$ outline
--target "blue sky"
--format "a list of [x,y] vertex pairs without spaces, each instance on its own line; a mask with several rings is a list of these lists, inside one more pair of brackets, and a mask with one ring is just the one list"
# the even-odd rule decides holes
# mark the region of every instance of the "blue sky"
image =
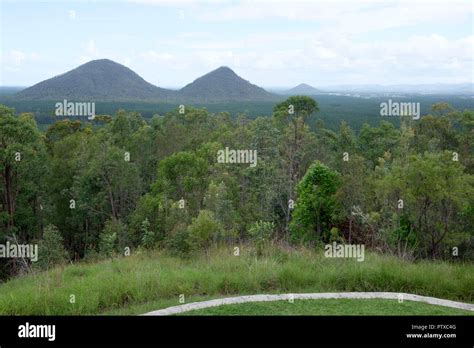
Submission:
[[292,86],[304,82],[318,87],[339,84],[383,84],[456,83],[473,82],[474,59],[473,4],[470,0],[431,1],[337,1],[163,1],[144,0],[118,2],[102,1],[34,2],[1,0],[1,55],[0,86],[26,86],[65,72],[93,59],[108,58],[127,66],[153,84],[164,87],[179,87],[222,65],[228,66],[245,79],[262,86]]

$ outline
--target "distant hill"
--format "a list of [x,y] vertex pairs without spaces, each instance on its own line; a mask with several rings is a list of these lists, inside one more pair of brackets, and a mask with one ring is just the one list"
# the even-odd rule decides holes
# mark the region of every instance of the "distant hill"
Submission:
[[395,93],[416,94],[423,94],[428,95],[432,94],[461,95],[474,95],[474,84],[470,83],[459,83],[455,84],[411,84],[381,85],[373,84],[351,85],[334,85],[325,87],[325,90],[333,92],[362,93],[385,94]]
[[5,95],[10,95],[18,92],[25,89],[27,87],[13,86],[0,86],[0,95],[4,96]]
[[100,101],[140,101],[164,99],[168,99],[174,97],[177,92],[157,87],[147,82],[132,70],[122,65],[107,59],[91,61],[63,74],[41,82],[33,86],[21,91],[15,95],[15,99],[40,100],[57,100],[68,99]]
[[304,83],[302,83],[297,86],[286,91],[281,92],[281,94],[290,95],[313,95],[321,93],[321,91],[320,90],[309,85]]
[[228,67],[221,67],[202,76],[179,90],[161,88],[149,83],[129,68],[107,59],[100,59],[91,61],[61,75],[48,79],[28,88],[18,87],[0,87],[0,96],[5,100],[9,100],[13,102],[30,101],[59,101],[65,99],[73,101],[133,102],[205,103],[244,101],[266,101],[271,102],[280,100],[286,95],[319,95],[337,93],[353,94],[360,97],[360,93],[378,95],[421,94],[425,95],[436,94],[463,95],[472,96],[474,92],[474,83],[452,84],[392,85],[388,86],[376,85],[346,85],[328,86],[322,91],[307,84],[303,83],[289,90],[275,89],[270,92],[243,79]]
[[64,99],[77,100],[110,101],[194,102],[199,103],[233,101],[269,101],[279,99],[278,95],[268,92],[262,88],[252,84],[240,77],[228,67],[221,67],[197,79],[180,90],[175,90],[160,88],[147,82],[132,70],[122,65],[107,59],[91,61],[63,74],[41,82],[31,87],[25,89],[13,95],[13,99],[20,100],[60,100]]
[[252,84],[238,76],[234,71],[227,67],[221,67],[199,78],[182,88],[179,92],[180,97],[186,100],[205,102],[214,101],[253,101],[278,99],[278,96],[269,92],[262,88]]

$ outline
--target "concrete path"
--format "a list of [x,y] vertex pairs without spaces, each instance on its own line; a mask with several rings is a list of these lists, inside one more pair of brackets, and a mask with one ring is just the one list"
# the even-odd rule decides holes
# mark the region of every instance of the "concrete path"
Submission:
[[405,300],[420,302],[424,302],[429,304],[474,311],[474,304],[465,303],[448,300],[405,293],[385,292],[341,292],[337,293],[321,293],[289,294],[267,295],[266,294],[242,296],[218,299],[207,301],[190,303],[171,307],[146,313],[143,315],[171,315],[185,312],[193,310],[206,308],[230,304],[235,304],[251,302],[257,302],[276,301],[283,300],[288,301],[292,299],[296,300],[313,299],[388,299],[400,301]]

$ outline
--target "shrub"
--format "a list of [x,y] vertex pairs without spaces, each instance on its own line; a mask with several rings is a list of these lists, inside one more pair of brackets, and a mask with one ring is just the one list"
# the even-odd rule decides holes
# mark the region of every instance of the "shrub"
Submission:
[[146,248],[151,248],[155,245],[156,241],[156,234],[152,231],[150,229],[150,223],[148,219],[146,218],[141,224],[141,230],[142,234],[141,241],[141,245],[145,247]]
[[33,265],[42,269],[47,269],[60,264],[64,263],[67,259],[67,253],[63,245],[63,239],[59,231],[55,225],[49,225],[45,228],[42,239],[38,242],[38,261]]
[[191,246],[188,228],[187,228],[186,224],[177,224],[171,232],[171,234],[167,242],[167,247],[172,250],[174,254],[181,256],[188,256],[192,250]]
[[329,231],[329,235],[327,239],[328,239],[329,243],[334,243],[332,242],[341,243],[345,243],[344,237],[343,236],[339,230],[338,228],[334,227]]
[[121,220],[117,219],[108,220],[105,224],[104,229],[100,237],[99,245],[99,249],[101,254],[106,256],[110,256],[115,251],[122,253],[124,252],[125,248],[130,248],[132,243],[128,232],[127,227]]
[[211,211],[205,210],[200,210],[198,217],[193,219],[191,224],[188,228],[189,236],[192,248],[202,248],[206,249],[210,246],[211,242],[216,240],[222,233],[222,228],[221,224],[217,221],[214,215]]
[[275,228],[275,224],[273,222],[261,221],[257,221],[250,227],[249,232],[250,237],[254,241],[257,252],[260,256],[262,253],[264,248],[270,240],[272,236],[273,232]]

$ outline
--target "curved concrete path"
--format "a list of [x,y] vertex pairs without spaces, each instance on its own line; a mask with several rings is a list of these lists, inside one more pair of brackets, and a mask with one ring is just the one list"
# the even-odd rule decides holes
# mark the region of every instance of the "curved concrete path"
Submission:
[[218,299],[207,301],[190,303],[171,307],[146,313],[143,315],[170,315],[177,314],[193,310],[206,308],[230,304],[237,304],[251,302],[260,302],[286,300],[325,299],[383,299],[400,300],[400,299],[419,302],[424,302],[429,304],[474,311],[474,304],[465,303],[448,300],[405,293],[387,292],[340,292],[336,293],[318,293],[288,294],[268,295],[264,294],[234,297]]

